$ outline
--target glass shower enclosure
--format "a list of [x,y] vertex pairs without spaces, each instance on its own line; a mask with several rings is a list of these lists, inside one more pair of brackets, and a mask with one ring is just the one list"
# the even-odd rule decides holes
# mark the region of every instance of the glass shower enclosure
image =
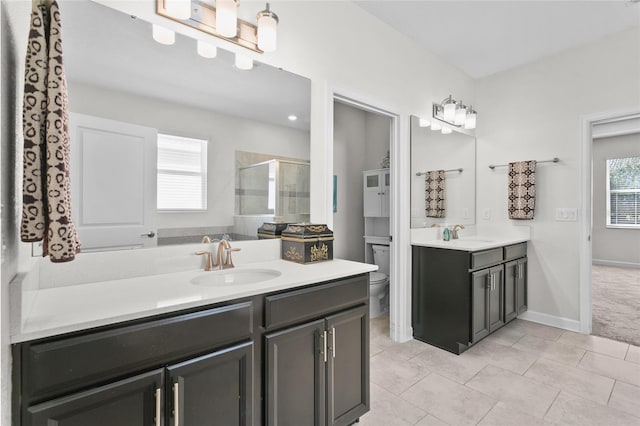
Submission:
[[308,162],[300,162],[276,159],[258,163],[239,169],[239,215],[273,215],[275,221],[292,222],[308,221],[310,217],[310,166]]

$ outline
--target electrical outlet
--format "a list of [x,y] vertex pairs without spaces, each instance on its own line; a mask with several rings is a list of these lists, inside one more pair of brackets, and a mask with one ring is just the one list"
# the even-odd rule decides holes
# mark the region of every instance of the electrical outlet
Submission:
[[555,215],[555,220],[558,221],[573,222],[577,221],[577,208],[556,208]]
[[489,208],[485,208],[483,211],[483,219],[486,220],[490,220],[491,218],[491,209]]

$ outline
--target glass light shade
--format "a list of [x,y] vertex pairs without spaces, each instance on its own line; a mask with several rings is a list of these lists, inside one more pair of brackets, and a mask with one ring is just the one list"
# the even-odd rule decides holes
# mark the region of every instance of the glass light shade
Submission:
[[157,42],[161,44],[168,45],[173,45],[175,42],[175,32],[161,26],[154,24],[152,25],[153,39]]
[[429,120],[420,118],[419,121],[419,127],[428,127],[432,124],[431,123]]
[[444,134],[450,134],[452,133],[452,129],[448,127],[442,127],[441,133]]
[[460,125],[464,124],[467,110],[466,107],[460,104],[456,109],[454,122],[456,125]]
[[236,53],[235,58],[235,65],[238,69],[243,70],[251,70],[253,67],[253,60],[250,58]]
[[443,117],[445,121],[453,122],[455,118],[456,104],[452,102],[453,103],[448,103],[444,105],[444,108]]
[[433,131],[437,131],[442,129],[442,128],[441,124],[437,123],[438,122],[434,122],[431,124],[431,128]]
[[476,113],[477,112],[473,111],[469,113],[468,113],[465,120],[464,124],[464,128],[467,129],[475,129],[476,125]]
[[216,31],[221,35],[228,38],[232,38],[236,36],[237,32],[237,11],[238,3],[234,0],[216,0]]
[[258,27],[257,31],[258,47],[261,50],[265,52],[272,52],[276,50],[277,44],[277,20],[272,16],[264,14],[259,16],[257,23]]
[[210,44],[206,42],[199,40],[197,40],[197,53],[201,56],[205,58],[215,58],[217,55],[217,47]]
[[177,19],[185,20],[190,18],[191,14],[191,0],[165,0],[165,6],[168,14]]

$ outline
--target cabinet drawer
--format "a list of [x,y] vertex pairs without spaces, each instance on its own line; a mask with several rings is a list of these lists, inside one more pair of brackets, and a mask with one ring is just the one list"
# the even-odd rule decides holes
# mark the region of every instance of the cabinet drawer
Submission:
[[368,301],[369,293],[368,275],[360,275],[350,278],[336,281],[321,285],[309,287],[297,290],[265,297],[265,328],[272,328],[294,323],[300,321],[313,318],[350,306]]
[[28,403],[37,402],[132,373],[189,357],[213,349],[252,337],[253,309],[252,302],[244,302],[164,319],[51,341],[27,344],[22,347],[22,374],[23,394],[30,396]]
[[502,262],[503,258],[503,248],[502,247],[479,252],[475,252],[471,254],[471,269],[477,269],[482,267],[489,266]]
[[515,259],[526,256],[527,251],[527,247],[526,242],[512,245],[504,247],[504,260],[510,260]]

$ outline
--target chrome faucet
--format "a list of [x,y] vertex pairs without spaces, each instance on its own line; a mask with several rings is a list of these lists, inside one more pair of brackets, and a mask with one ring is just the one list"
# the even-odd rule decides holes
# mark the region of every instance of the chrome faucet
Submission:
[[456,224],[453,228],[451,238],[454,239],[458,239],[458,230],[461,229],[465,229],[465,227],[464,226],[460,224]]
[[[224,269],[233,268],[234,266],[231,255],[232,252],[240,251],[242,249],[236,248],[232,248],[228,240],[223,238],[219,243],[216,255],[216,262],[214,266],[218,269]],[[225,255],[225,259],[223,263],[223,251]]]

